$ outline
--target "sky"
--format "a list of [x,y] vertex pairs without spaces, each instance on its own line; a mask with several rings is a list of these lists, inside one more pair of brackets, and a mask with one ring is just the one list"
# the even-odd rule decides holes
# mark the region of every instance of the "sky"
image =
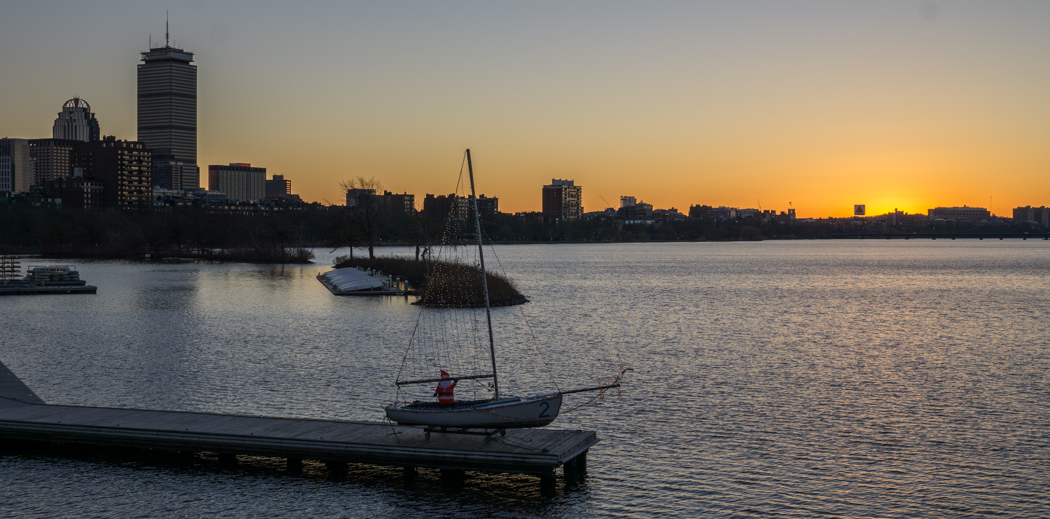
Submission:
[[360,177],[377,179],[386,190],[424,195],[454,192],[465,148],[471,148],[479,193],[499,198],[501,212],[540,211],[542,186],[557,177],[581,185],[586,212],[619,205],[619,196],[632,196],[661,208],[707,205],[796,211],[799,217],[848,216],[856,204],[865,204],[869,215],[898,210],[919,214],[938,206],[979,206],[1009,217],[1012,207],[1050,205],[1050,2],[893,0],[867,1],[528,1],[357,2],[337,1],[0,1],[0,137],[47,138],[64,101],[78,95],[89,102],[105,135],[136,139],[136,66],[150,42],[163,42],[167,10],[172,44],[194,53],[198,74],[198,160],[205,185],[207,165],[246,162],[284,176],[305,200],[342,204],[339,181]]

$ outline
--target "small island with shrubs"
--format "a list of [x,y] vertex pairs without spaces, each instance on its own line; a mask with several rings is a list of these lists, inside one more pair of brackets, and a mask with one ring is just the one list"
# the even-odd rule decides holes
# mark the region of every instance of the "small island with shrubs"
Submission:
[[[429,307],[460,308],[485,307],[484,290],[481,280],[481,271],[479,267],[459,262],[434,260],[425,258],[416,259],[387,256],[371,258],[337,258],[335,268],[357,267],[378,270],[387,275],[399,277],[418,287],[420,298],[417,304]],[[528,299],[518,291],[512,282],[502,275],[487,272],[490,300],[490,306],[508,306],[526,303]]]

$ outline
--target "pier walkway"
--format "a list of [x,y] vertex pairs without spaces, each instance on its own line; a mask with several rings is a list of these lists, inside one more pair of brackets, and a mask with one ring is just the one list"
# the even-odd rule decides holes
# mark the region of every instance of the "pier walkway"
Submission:
[[463,471],[534,474],[540,476],[545,493],[553,489],[556,468],[563,466],[566,478],[574,478],[586,473],[586,451],[598,441],[594,431],[568,430],[540,428],[507,430],[506,436],[488,436],[434,433],[428,440],[421,427],[398,426],[388,423],[250,416],[204,413],[55,405],[46,404],[0,363],[0,438],[41,442],[55,442],[75,445],[155,449],[180,452],[213,452],[222,455],[246,455],[288,458],[289,468],[300,467],[303,459],[323,461],[330,464],[355,463],[405,467],[406,477],[413,477],[416,467],[438,468],[460,478]]

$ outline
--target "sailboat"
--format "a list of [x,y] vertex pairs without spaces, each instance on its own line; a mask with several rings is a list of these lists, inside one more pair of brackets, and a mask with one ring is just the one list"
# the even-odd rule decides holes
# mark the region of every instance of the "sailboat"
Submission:
[[[470,153],[467,148],[466,159],[469,175],[479,262],[484,296],[491,372],[471,375],[449,375],[442,370],[443,377],[401,381],[396,382],[399,387],[416,384],[454,384],[464,380],[491,379],[492,397],[447,403],[428,401],[399,402],[384,407],[388,419],[401,425],[425,426],[427,439],[432,431],[455,432],[473,434],[504,434],[507,428],[545,427],[557,418],[561,409],[564,395],[588,391],[602,391],[619,386],[624,369],[611,384],[566,391],[559,391],[522,397],[503,395],[500,391],[495,344],[493,334],[490,297],[484,259],[481,226]],[[471,432],[480,428],[485,432]]]

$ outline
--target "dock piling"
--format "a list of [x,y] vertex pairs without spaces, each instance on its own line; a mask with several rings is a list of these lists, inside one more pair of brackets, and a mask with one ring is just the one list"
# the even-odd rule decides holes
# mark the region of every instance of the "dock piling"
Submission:
[[302,474],[303,470],[303,459],[296,457],[288,457],[286,464],[286,471],[290,474],[294,475],[298,475]]
[[564,467],[564,476],[567,483],[572,484],[580,482],[586,478],[586,451],[585,451],[565,462]]
[[540,475],[540,485],[541,495],[548,497],[555,495],[557,490],[555,473],[552,471],[548,473]]
[[456,469],[441,469],[441,483],[448,488],[459,489],[463,487],[466,479],[465,471]]
[[331,460],[325,462],[328,473],[328,478],[331,480],[342,480],[346,478],[348,466],[346,462]]
[[221,466],[228,467],[236,467],[238,463],[236,455],[231,453],[218,453],[218,462]]

